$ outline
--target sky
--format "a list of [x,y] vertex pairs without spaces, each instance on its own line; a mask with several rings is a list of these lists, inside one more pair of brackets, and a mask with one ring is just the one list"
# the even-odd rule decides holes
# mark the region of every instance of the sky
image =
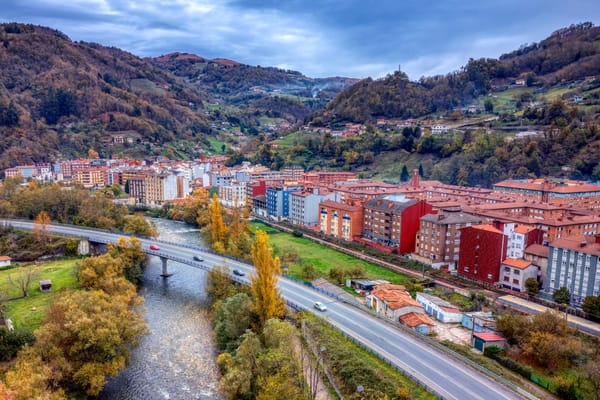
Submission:
[[471,58],[491,57],[496,58],[525,44],[541,41],[557,29],[576,23],[590,21],[597,25],[600,21],[600,0],[310,0],[0,0],[0,22],[20,22],[46,26],[62,31],[74,41],[92,42],[120,48],[141,57],[153,57],[175,52],[193,53],[206,58],[228,58],[245,64],[276,67],[295,70],[314,78],[335,76],[380,78],[401,68],[412,79],[456,71]]

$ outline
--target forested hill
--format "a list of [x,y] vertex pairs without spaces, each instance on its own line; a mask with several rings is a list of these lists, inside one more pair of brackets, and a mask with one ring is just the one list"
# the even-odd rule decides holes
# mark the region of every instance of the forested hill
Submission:
[[312,111],[322,108],[343,90],[358,82],[358,79],[340,77],[322,78],[309,78],[299,72],[271,67],[252,66],[225,59],[208,59],[188,53],[172,53],[151,59],[153,63],[167,69],[176,75],[186,79],[193,86],[213,96],[218,102],[239,107],[243,114],[249,115],[262,114],[284,118],[293,123],[302,119]]
[[164,69],[122,50],[93,43],[74,42],[60,32],[47,28],[32,25],[9,23],[0,25],[0,150],[0,169],[20,163],[49,161],[57,155],[74,156],[87,154],[90,148],[102,153],[111,151],[109,144],[114,134],[124,135],[134,143],[147,143],[137,148],[153,148],[177,138],[183,140],[198,140],[209,130],[206,116],[201,110],[207,96],[197,89],[187,86],[183,81]]
[[560,82],[581,80],[586,77],[600,74],[600,28],[588,22],[557,30],[549,37],[541,42],[523,46],[519,49],[503,55],[498,59],[471,59],[461,70],[441,76],[423,77],[417,82],[411,82],[403,72],[397,72],[379,80],[366,79],[339,94],[326,108],[327,112],[315,114],[313,124],[326,124],[337,121],[367,122],[377,117],[396,118],[407,118],[418,117],[437,112],[450,110],[456,107],[468,105],[479,96],[487,94],[495,88],[508,86],[518,79],[524,79],[528,86],[549,87]]

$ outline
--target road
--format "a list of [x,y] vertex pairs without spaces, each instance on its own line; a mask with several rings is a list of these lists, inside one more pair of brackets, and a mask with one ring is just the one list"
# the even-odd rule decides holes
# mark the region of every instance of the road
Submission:
[[[431,391],[443,399],[469,400],[532,399],[537,398],[521,389],[511,389],[457,360],[444,352],[389,324],[352,306],[334,300],[310,287],[282,277],[277,284],[284,298],[298,308],[313,310],[312,306],[315,301],[321,301],[328,306],[327,312],[315,312],[321,317],[353,339],[384,358]],[[206,251],[202,248],[157,240],[140,239],[144,250],[149,254],[161,256],[196,267],[207,269],[226,263],[230,269],[237,268],[246,272],[246,276],[235,278],[247,283],[254,266]],[[58,225],[46,225],[46,231],[87,238],[96,242],[113,243],[124,235],[77,227]],[[33,229],[34,224],[30,222],[7,220],[14,227]],[[148,249],[151,243],[158,243],[161,249],[157,251]],[[196,255],[202,256],[204,260],[201,264],[192,259]]]

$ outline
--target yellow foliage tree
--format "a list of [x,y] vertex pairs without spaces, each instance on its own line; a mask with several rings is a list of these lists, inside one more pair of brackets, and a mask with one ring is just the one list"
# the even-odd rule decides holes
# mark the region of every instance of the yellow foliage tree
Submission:
[[51,221],[50,217],[46,211],[40,211],[34,220],[34,229],[35,235],[37,240],[42,243],[46,241],[47,237],[47,226]]
[[91,147],[88,151],[88,157],[91,159],[98,159],[99,157],[99,153],[95,150],[92,148]]
[[217,194],[214,193],[209,208],[209,215],[210,219],[208,227],[211,245],[214,251],[222,252],[226,243],[227,233],[227,228],[223,220],[223,214],[221,205]]
[[255,305],[255,310],[260,319],[261,324],[272,318],[282,318],[285,314],[285,305],[282,297],[276,286],[281,272],[280,258],[272,256],[272,250],[269,246],[268,241],[268,234],[261,230],[257,230],[254,242],[252,246],[252,259],[257,273],[251,278],[251,290],[254,297]]

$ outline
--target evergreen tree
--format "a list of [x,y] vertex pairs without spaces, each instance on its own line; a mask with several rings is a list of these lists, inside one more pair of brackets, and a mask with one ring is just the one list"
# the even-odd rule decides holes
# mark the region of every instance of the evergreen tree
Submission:
[[401,173],[400,180],[401,182],[405,182],[409,180],[410,177],[406,165],[403,165]]

